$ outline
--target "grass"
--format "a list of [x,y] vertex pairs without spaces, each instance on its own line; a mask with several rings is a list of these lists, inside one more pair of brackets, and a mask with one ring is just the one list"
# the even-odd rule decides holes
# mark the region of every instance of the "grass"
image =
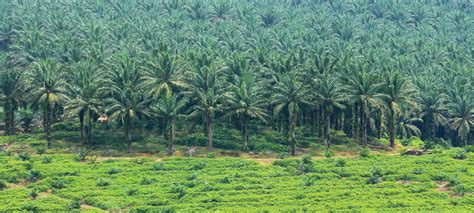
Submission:
[[467,158],[460,160],[452,158],[460,150],[445,150],[434,154],[419,156],[397,156],[375,155],[364,158],[359,157],[342,159],[336,158],[317,160],[306,158],[302,161],[296,158],[276,160],[271,164],[237,158],[198,158],[184,157],[160,158],[156,155],[145,157],[101,157],[87,156],[84,161],[79,161],[77,154],[49,154],[25,156],[0,156],[0,179],[7,182],[7,187],[0,192],[0,211],[37,210],[66,210],[77,209],[93,211],[120,210],[217,211],[286,211],[321,210],[370,211],[474,211],[474,177],[472,173],[474,158],[473,153],[467,153]]

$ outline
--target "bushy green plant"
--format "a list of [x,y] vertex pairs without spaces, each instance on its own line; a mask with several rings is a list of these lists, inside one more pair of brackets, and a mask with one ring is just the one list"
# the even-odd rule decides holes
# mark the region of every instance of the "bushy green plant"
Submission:
[[0,191],[1,191],[7,188],[7,182],[4,180],[0,179]]
[[360,157],[365,157],[363,158],[368,157],[370,156],[370,152],[371,152],[369,148],[367,147],[365,147],[361,149],[359,153]]
[[452,156],[454,159],[462,160],[466,159],[468,157],[466,152],[465,150],[461,150],[457,152]]
[[34,200],[35,199],[37,198],[39,193],[38,189],[34,188],[30,190],[29,194],[28,194],[30,198]]
[[118,168],[113,167],[115,168],[111,168],[108,170],[108,174],[111,175],[120,173],[122,171]]
[[203,162],[200,162],[196,164],[191,167],[191,170],[200,170],[204,169],[205,166],[206,168],[207,163]]
[[81,205],[81,200],[79,199],[73,199],[68,206],[68,209],[72,210],[76,209],[80,209]]
[[284,159],[288,157],[289,156],[288,152],[279,152],[277,155],[278,158],[280,159]]
[[81,148],[78,154],[77,154],[75,159],[77,160],[75,161],[81,161],[79,162],[85,161],[86,158],[88,154],[88,150],[86,148],[82,148],[82,150]]
[[34,182],[40,179],[41,179],[41,172],[36,170],[31,170],[28,175],[27,180],[31,182]]
[[344,167],[346,165],[346,161],[344,159],[340,158],[336,160],[336,166],[339,167]]
[[335,152],[331,150],[326,150],[324,154],[324,155],[326,158],[330,158],[334,156],[335,156]]
[[157,162],[159,163],[155,163],[152,165],[152,169],[155,171],[158,171],[166,169],[165,168],[165,163],[161,162]]
[[36,153],[40,155],[44,154],[46,152],[46,148],[43,146],[38,146],[40,147],[36,147]]
[[31,159],[31,158],[28,152],[21,152],[18,154],[18,158],[22,161],[26,161]]
[[54,179],[51,183],[51,187],[54,189],[62,189],[66,187],[66,181],[62,179]]
[[156,179],[152,178],[151,179],[146,177],[142,177],[142,178],[140,182],[141,185],[150,185],[156,183],[157,181]]
[[102,187],[109,186],[110,184],[110,180],[108,179],[101,178],[96,181],[96,186]]
[[136,195],[138,191],[138,189],[134,188],[130,189],[129,188],[126,192],[127,195],[130,196]]
[[215,158],[216,156],[214,152],[208,152],[206,156],[208,158]]
[[464,196],[465,194],[469,192],[469,190],[461,184],[459,184],[455,186],[452,190],[454,193],[460,196]]
[[43,165],[44,164],[48,164],[52,162],[53,158],[53,156],[44,156],[41,161]]

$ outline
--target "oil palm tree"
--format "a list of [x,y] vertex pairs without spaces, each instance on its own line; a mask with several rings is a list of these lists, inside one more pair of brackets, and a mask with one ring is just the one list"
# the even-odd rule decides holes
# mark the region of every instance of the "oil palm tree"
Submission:
[[274,105],[274,115],[280,115],[285,109],[288,116],[288,134],[287,139],[291,149],[291,154],[294,155],[296,154],[296,135],[295,131],[297,118],[300,111],[302,105],[308,104],[307,95],[308,97],[308,89],[298,78],[296,71],[290,71],[292,72],[280,73],[274,76],[275,85],[273,86],[273,90],[271,100],[271,105]]
[[66,84],[63,72],[62,73],[63,66],[50,59],[46,59],[38,62],[34,62],[33,67],[28,74],[29,78],[29,83],[31,87],[32,105],[35,106],[40,106],[43,110],[43,125],[48,145],[48,149],[50,149],[52,145],[51,130],[51,125],[53,121],[53,112],[57,104],[66,100],[67,100],[66,91]]
[[15,111],[17,107],[19,102],[23,97],[25,93],[25,87],[23,75],[20,71],[10,70],[7,70],[0,72],[0,88],[1,90],[0,101],[3,102],[4,115],[5,129],[5,135],[15,135]]
[[166,93],[167,94],[163,94],[156,104],[153,105],[152,110],[152,114],[159,118],[163,119],[165,124],[164,126],[165,132],[164,137],[167,141],[167,153],[172,156],[173,152],[173,149],[176,131],[176,119],[179,117],[183,117],[184,115],[182,111],[186,105],[187,101],[177,96],[179,95]]
[[[99,90],[103,87],[99,73],[92,63],[86,62],[80,62],[74,66],[70,73],[69,81],[66,85],[68,97],[69,95],[69,100],[66,104],[65,109],[71,116],[79,116],[80,124],[80,136],[81,144],[83,144],[84,139],[83,135],[85,129],[87,143],[93,146],[92,133],[92,121],[94,114],[99,114],[102,101],[99,96]],[[84,129],[84,123],[86,124]]]
[[141,86],[147,90],[148,94],[154,97],[159,97],[163,93],[171,94],[180,88],[186,88],[185,82],[181,79],[182,71],[182,67],[175,56],[173,56],[165,50],[164,52],[156,54],[155,58],[151,60],[144,66],[144,70],[143,74],[141,78],[142,81]]
[[358,72],[349,74],[345,79],[347,86],[345,89],[346,96],[351,104],[356,104],[360,105],[361,109],[361,121],[363,140],[363,145],[366,146],[368,141],[368,136],[369,114],[372,109],[379,108],[383,107],[383,98],[387,97],[381,93],[382,84],[376,81],[376,79],[374,75],[364,71],[360,71]]
[[223,97],[221,89],[219,88],[220,80],[217,73],[214,69],[206,67],[198,69],[191,74],[191,79],[189,83],[192,92],[190,96],[195,98],[196,104],[191,107],[191,112],[189,116],[191,118],[195,118],[199,116],[203,116],[205,120],[208,140],[208,150],[212,152],[213,146],[213,133],[215,113],[222,109],[222,102]]
[[231,87],[229,92],[223,95],[226,101],[227,110],[226,108],[226,114],[224,114],[222,118],[234,116],[239,117],[242,129],[242,138],[244,145],[244,150],[249,150],[248,143],[249,134],[248,131],[248,126],[251,119],[257,119],[261,121],[265,122],[268,115],[265,109],[266,105],[266,101],[262,94],[262,87],[260,87],[256,81],[254,74],[248,71],[244,71],[241,75],[236,78],[236,82]]
[[423,120],[417,117],[413,117],[409,115],[409,113],[401,111],[403,112],[397,117],[396,126],[398,134],[403,138],[408,138],[414,136],[418,136],[422,135],[420,130],[416,125],[416,123],[421,123]]
[[325,144],[329,149],[330,143],[330,134],[331,118],[331,114],[337,109],[344,109],[344,104],[345,98],[342,89],[343,88],[340,84],[337,78],[326,73],[317,78],[314,79],[314,91],[313,91],[315,102],[318,106],[322,107],[323,111],[325,124],[324,139]]
[[393,149],[395,146],[395,138],[397,134],[396,121],[401,111],[400,105],[404,105],[414,107],[417,105],[413,98],[416,91],[409,80],[398,72],[390,72],[385,81],[383,87],[383,91],[386,96],[386,100],[389,110],[389,125],[390,145]]
[[448,105],[449,113],[451,118],[449,121],[449,126],[454,130],[455,130],[458,137],[464,144],[462,145],[466,146],[467,144],[471,126],[474,126],[474,102],[470,101],[469,97],[464,95],[453,97],[455,99]]
[[110,97],[106,99],[108,108],[106,113],[109,115],[110,119],[120,121],[124,126],[124,134],[128,152],[132,152],[132,119],[139,115],[146,114],[150,100],[146,99],[139,87],[140,81],[139,71],[137,62],[127,54],[121,54],[113,59],[110,64],[111,69],[103,74],[111,77],[103,82],[108,87],[105,87],[100,90],[104,96]]

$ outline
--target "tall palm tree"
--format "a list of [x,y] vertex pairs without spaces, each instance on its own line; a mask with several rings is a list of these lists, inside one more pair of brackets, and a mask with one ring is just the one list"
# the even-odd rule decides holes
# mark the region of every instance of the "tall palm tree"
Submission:
[[301,106],[308,103],[307,99],[308,91],[307,87],[299,80],[296,71],[291,71],[293,72],[279,73],[274,76],[275,85],[273,87],[274,92],[271,98],[272,100],[271,104],[275,106],[274,109],[274,116],[282,113],[285,109],[288,116],[288,134],[287,139],[291,149],[291,154],[294,155],[296,154],[296,137],[295,133],[297,117],[300,111]]
[[29,73],[29,83],[31,87],[32,103],[33,106],[40,106],[43,110],[43,125],[48,145],[48,149],[50,149],[52,144],[51,131],[51,126],[53,118],[53,114],[56,104],[67,100],[66,91],[66,84],[63,72],[62,73],[63,66],[49,59],[35,62]]
[[214,120],[216,111],[220,111],[222,108],[222,102],[223,96],[220,88],[218,87],[220,83],[219,81],[220,79],[215,69],[204,67],[192,72],[192,76],[189,81],[189,84],[192,92],[190,96],[195,98],[196,104],[191,107],[191,112],[189,116],[190,118],[194,118],[203,115],[205,120],[208,140],[208,148],[211,152],[213,148],[213,132]]
[[267,113],[265,109],[266,105],[266,101],[262,94],[262,87],[257,84],[254,74],[248,71],[244,71],[240,76],[236,78],[236,82],[231,87],[229,92],[223,95],[227,102],[227,107],[226,114],[221,118],[225,118],[233,116],[237,116],[240,120],[242,128],[242,138],[244,145],[244,150],[249,150],[248,143],[248,129],[249,121],[255,118],[264,122],[266,122],[266,118],[268,117]]
[[21,72],[13,70],[8,70],[0,72],[0,86],[1,92],[0,101],[3,102],[5,128],[5,135],[15,135],[15,111],[19,102],[23,97],[25,93],[25,86],[23,76]]
[[182,88],[186,88],[185,82],[181,79],[182,71],[182,67],[176,57],[171,55],[171,53],[166,51],[157,54],[154,59],[150,60],[144,67],[144,71],[142,77],[142,82],[141,86],[147,90],[148,94],[154,97],[159,97],[163,93],[171,94],[178,89]]
[[403,138],[408,138],[414,136],[420,136],[421,132],[419,128],[414,124],[417,123],[421,123],[423,120],[419,118],[415,117],[411,117],[408,112],[403,112],[398,116],[398,120],[396,122],[396,126],[398,134]]
[[110,65],[111,69],[104,74],[111,77],[103,83],[108,86],[101,89],[105,96],[108,96],[107,103],[108,108],[107,113],[111,119],[120,121],[124,126],[124,134],[128,152],[132,152],[132,119],[139,115],[146,113],[149,106],[149,100],[145,98],[142,91],[139,87],[140,79],[139,71],[137,62],[127,54],[121,54],[111,61]]
[[449,121],[449,125],[452,129],[456,131],[458,137],[464,144],[462,145],[466,146],[467,144],[471,126],[474,126],[474,102],[470,101],[469,97],[464,95],[460,95],[452,98],[455,99],[448,105],[449,113],[451,118]]
[[187,101],[179,98],[177,94],[170,94],[166,93],[168,94],[163,94],[156,104],[153,105],[151,114],[155,114],[159,118],[163,119],[165,123],[164,127],[165,131],[164,137],[167,141],[167,153],[172,156],[173,152],[173,149],[176,131],[176,118],[184,116],[181,112],[186,105]]
[[390,112],[389,115],[389,127],[390,141],[390,145],[393,149],[395,146],[395,138],[397,134],[396,121],[398,117],[401,112],[400,105],[405,105],[415,107],[416,103],[413,98],[416,91],[413,86],[407,78],[403,76],[398,72],[390,72],[385,81],[383,87],[383,91],[386,96],[387,102],[388,107]]
[[445,104],[445,95],[439,91],[424,89],[420,89],[420,95],[416,99],[419,105],[420,109],[419,114],[423,121],[428,138],[432,138],[435,137],[435,130],[438,126],[446,124],[448,119],[446,118],[448,110]]
[[361,122],[363,138],[363,145],[366,146],[368,141],[368,136],[369,114],[372,109],[379,108],[383,107],[383,98],[386,96],[381,93],[382,84],[376,81],[376,79],[374,75],[364,71],[360,71],[358,72],[349,74],[345,79],[347,86],[345,90],[348,100],[353,104],[359,104],[361,108]]
[[330,144],[330,137],[331,115],[335,109],[343,109],[345,99],[344,95],[342,91],[342,87],[339,82],[337,78],[326,73],[315,79],[314,80],[314,91],[315,101],[317,105],[322,107],[324,114],[325,125],[324,138],[325,145],[329,148]]
[[[81,144],[83,144],[84,139],[83,135],[85,129],[87,143],[91,145],[93,144],[92,135],[92,118],[94,115],[99,113],[102,102],[99,96],[99,90],[103,87],[101,78],[98,71],[96,69],[90,62],[81,62],[72,67],[69,78],[71,80],[66,84],[67,94],[70,97],[64,109],[74,116],[79,116],[80,124],[80,136]],[[86,125],[84,129],[84,121]]]

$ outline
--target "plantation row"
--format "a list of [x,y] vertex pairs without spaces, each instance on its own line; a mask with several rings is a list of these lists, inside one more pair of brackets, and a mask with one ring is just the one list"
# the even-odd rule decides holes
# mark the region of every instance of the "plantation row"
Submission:
[[79,142],[94,146],[97,122],[102,122],[112,130],[123,131],[123,140],[131,153],[133,137],[138,129],[161,134],[167,142],[168,153],[172,154],[177,135],[203,133],[207,136],[206,146],[212,150],[216,128],[230,127],[239,131],[242,149],[249,150],[249,138],[268,130],[283,135],[285,145],[292,154],[303,147],[302,138],[310,134],[316,144],[332,146],[338,137],[348,138],[363,146],[388,139],[392,148],[397,140],[419,136],[425,141],[444,146],[465,146],[473,143],[474,106],[472,49],[473,35],[472,4],[468,1],[451,2],[437,1],[422,3],[410,1],[385,2],[365,1],[358,2],[309,0],[245,1],[222,1],[206,0],[190,1],[172,0],[78,1],[0,0],[0,63],[0,87],[7,135],[42,127],[50,149],[53,142],[51,134],[54,123],[78,123]]
[[102,158],[80,155],[40,155],[30,156],[24,153],[17,156],[0,155],[0,207],[0,211],[39,210],[110,210],[119,209],[123,210],[212,211],[227,211],[268,210],[272,211],[311,210],[401,211],[474,211],[474,179],[472,171],[474,155],[460,150],[439,150],[432,154],[419,157],[407,156],[371,156],[348,159],[329,159],[314,161],[308,155],[299,159],[286,159],[274,161],[272,165],[262,165],[253,161],[234,158],[167,158],[162,160],[153,158],[122,159],[118,158]]

